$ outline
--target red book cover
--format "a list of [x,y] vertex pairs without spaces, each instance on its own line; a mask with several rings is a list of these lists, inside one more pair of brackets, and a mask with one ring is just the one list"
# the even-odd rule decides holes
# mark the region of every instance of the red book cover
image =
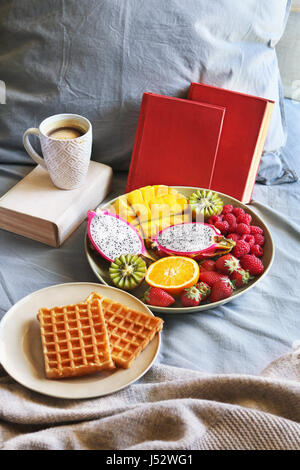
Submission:
[[264,145],[273,108],[274,102],[270,100],[199,83],[192,83],[189,90],[188,99],[198,102],[222,106],[226,108],[223,125],[222,134],[215,163],[210,189],[227,194],[245,203],[250,201]]
[[225,111],[224,107],[217,105],[205,104],[192,101],[149,93],[144,93],[141,105],[138,124],[127,183],[126,192],[148,185],[159,184],[178,186],[210,187],[220,138]]

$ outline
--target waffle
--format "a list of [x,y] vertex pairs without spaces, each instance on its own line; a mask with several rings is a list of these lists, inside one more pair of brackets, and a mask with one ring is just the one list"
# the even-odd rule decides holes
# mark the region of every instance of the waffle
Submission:
[[97,293],[93,292],[86,298],[86,302],[100,299],[109,337],[112,359],[118,367],[129,368],[132,363],[145,348],[153,338],[157,332],[161,331],[163,324],[163,320],[152,315],[134,310],[110,299],[104,297]]
[[111,357],[108,334],[101,307],[101,303],[98,299],[94,299],[90,302],[51,308],[41,308],[38,313],[45,366],[46,376],[49,378],[63,378],[73,376],[80,376],[89,374],[106,369],[112,369],[115,367]]

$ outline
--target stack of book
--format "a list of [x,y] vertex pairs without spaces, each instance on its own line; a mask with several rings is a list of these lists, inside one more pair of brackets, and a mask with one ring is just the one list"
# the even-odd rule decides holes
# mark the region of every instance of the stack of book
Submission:
[[126,192],[148,185],[163,184],[174,186],[189,186],[209,189],[223,193],[235,198],[244,203],[250,202],[253,189],[274,105],[272,100],[232,91],[199,83],[191,83],[187,99],[174,98],[151,93],[144,93],[141,105],[137,130],[127,183]]

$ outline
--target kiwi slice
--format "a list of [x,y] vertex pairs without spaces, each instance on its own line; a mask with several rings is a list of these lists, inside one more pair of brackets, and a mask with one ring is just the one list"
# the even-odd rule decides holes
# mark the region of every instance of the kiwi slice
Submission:
[[221,213],[223,208],[223,201],[217,193],[210,190],[196,190],[189,198],[189,204],[192,210],[193,217],[196,218],[202,215],[205,219],[209,218],[213,215],[217,215]]
[[109,268],[109,274],[112,281],[116,287],[121,288],[127,290],[131,290],[135,288],[140,285],[143,280],[145,276],[147,267],[145,262],[140,256],[136,255],[126,254],[128,255],[122,255],[114,260],[111,264]]

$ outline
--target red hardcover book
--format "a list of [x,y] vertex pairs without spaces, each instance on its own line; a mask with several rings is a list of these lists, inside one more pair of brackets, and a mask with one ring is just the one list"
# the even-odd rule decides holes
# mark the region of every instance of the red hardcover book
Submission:
[[138,124],[127,183],[126,192],[148,185],[159,184],[181,186],[210,187],[220,138],[225,111],[224,107],[214,104],[205,104],[192,101],[149,93],[144,93],[141,105]]
[[211,182],[209,188],[229,195],[245,203],[250,201],[269,125],[274,104],[271,100],[245,94],[207,85],[199,83],[192,83],[189,90],[188,99],[198,102],[222,106],[226,108],[223,125],[222,134],[220,141]]

